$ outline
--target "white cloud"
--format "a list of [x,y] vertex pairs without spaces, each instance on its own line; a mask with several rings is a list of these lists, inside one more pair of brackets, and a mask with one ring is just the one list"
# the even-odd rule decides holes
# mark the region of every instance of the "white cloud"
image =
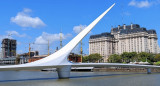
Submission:
[[124,15],[128,16],[132,15],[128,12],[123,12]]
[[15,23],[20,26],[23,27],[29,27],[36,28],[40,27],[45,26],[45,23],[38,17],[32,17],[28,14],[32,12],[32,10],[30,9],[25,8],[25,10],[24,8],[22,12],[18,12],[16,16],[15,17],[11,17],[10,21],[11,19],[11,22]]
[[[73,31],[78,34],[79,33],[87,27],[87,25],[78,25],[80,26],[75,26],[73,27]],[[78,44],[72,51],[72,53],[79,54],[80,54],[81,47],[80,46],[82,45]],[[90,33],[91,33],[91,32],[90,31]]]
[[18,41],[17,40],[17,45],[21,45],[22,43]]
[[35,44],[47,44],[49,42],[46,40],[41,36],[40,35],[37,39],[36,37]]
[[72,51],[72,53],[79,54],[80,54],[81,46],[79,43]]
[[26,34],[19,34],[18,32],[14,31],[6,31],[7,35],[12,35],[10,36],[14,35],[18,37],[26,37]]
[[17,50],[17,53],[20,54],[24,53],[23,50]]
[[[13,39],[12,35],[13,36],[20,37],[26,37],[28,35],[24,34],[19,34],[18,32],[14,31],[6,31],[6,34],[4,35],[0,35],[0,42],[1,40],[1,43],[4,38],[8,38]],[[18,41],[17,44],[19,43]],[[10,36],[9,37],[9,35],[10,35]]]
[[80,25],[78,26],[74,26],[73,29],[74,32],[77,33],[81,32],[81,31],[87,27],[86,25]]
[[23,12],[28,13],[32,12],[32,10],[27,8],[25,8],[24,7]]
[[[26,37],[26,34],[19,34],[18,32],[14,31],[6,31],[6,34],[4,35],[0,35],[0,41],[1,43],[4,38],[8,38],[13,39],[12,35],[13,36],[22,37]],[[17,41],[17,44],[20,45],[21,43]],[[0,46],[1,48],[1,44]],[[9,35],[10,35],[10,36],[9,37]]]
[[[65,39],[72,36],[71,34],[67,34],[66,35],[62,33],[59,33],[59,34],[49,34],[49,33],[43,32],[42,35],[36,38],[36,40],[35,40],[35,44],[47,44],[48,43],[48,39],[50,41],[50,43],[54,42],[54,41],[59,41],[60,40],[60,35],[62,36],[62,39]],[[62,34],[62,35],[61,34]]]
[[139,1],[133,0],[128,4],[130,6],[134,6],[140,8],[147,7],[151,6],[151,3],[148,2],[148,0],[143,1]]
[[3,41],[1,40],[8,37],[5,35],[0,35],[0,41]]
[[[47,46],[48,42],[49,39],[49,43],[52,44],[52,43],[60,40],[60,35],[61,33],[55,34],[51,34],[44,32],[43,31],[42,35],[36,38],[34,44],[35,42],[34,48],[33,46],[34,50],[38,50],[40,53],[41,54],[47,54],[47,48],[48,44]],[[64,34],[62,33],[62,38],[63,40],[68,38],[72,36],[71,34]],[[53,53],[53,50],[52,51]]]
[[131,6],[138,7],[138,8],[151,7],[149,6],[160,4],[160,0],[154,0],[149,2],[148,0],[140,1],[132,0],[131,3],[130,1],[128,5]]

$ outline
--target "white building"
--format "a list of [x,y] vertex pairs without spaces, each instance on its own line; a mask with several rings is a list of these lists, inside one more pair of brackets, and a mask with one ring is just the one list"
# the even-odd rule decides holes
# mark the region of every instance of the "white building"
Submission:
[[104,33],[90,36],[89,45],[89,54],[98,53],[102,56],[103,56],[105,62],[106,61],[107,61],[108,56],[112,54],[122,54],[124,52],[138,52],[136,53],[142,52],[155,53],[155,54],[159,53],[159,47],[157,41],[157,35],[155,30],[145,30],[147,29],[139,26],[141,25],[135,24],[128,25],[126,26],[125,24],[122,26],[119,25],[118,27],[114,28],[111,29],[111,33]]

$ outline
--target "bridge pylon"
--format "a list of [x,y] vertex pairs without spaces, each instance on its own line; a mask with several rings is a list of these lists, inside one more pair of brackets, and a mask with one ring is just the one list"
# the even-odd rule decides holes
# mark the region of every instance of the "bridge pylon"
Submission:
[[70,77],[71,67],[71,65],[68,65],[58,68],[57,69],[59,79],[66,79]]
[[147,68],[147,74],[151,74],[151,68]]

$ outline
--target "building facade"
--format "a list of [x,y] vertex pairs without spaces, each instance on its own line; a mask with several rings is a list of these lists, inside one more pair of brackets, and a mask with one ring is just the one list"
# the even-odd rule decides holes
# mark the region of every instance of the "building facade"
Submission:
[[14,57],[16,56],[16,47],[17,43],[16,45],[16,40],[6,38],[2,40],[2,56],[3,58]]
[[[81,62],[81,56],[73,53],[70,53],[68,57],[68,60],[72,62]],[[42,59],[48,56],[49,55],[39,55],[41,56],[38,55],[36,56],[34,56],[28,59],[28,62],[34,62],[34,61]]]
[[68,60],[72,62],[77,63],[81,62],[81,56],[77,54],[71,53],[70,53],[68,57]]
[[104,61],[107,61],[107,58],[112,54],[122,54],[124,52],[138,52],[136,53],[142,52],[155,53],[155,54],[159,53],[159,48],[157,40],[158,40],[157,35],[155,30],[147,30],[146,28],[142,27],[139,26],[141,25],[135,24],[128,25],[126,26],[125,24],[122,26],[119,25],[119,26],[115,28],[112,28],[110,33],[103,33],[95,35],[91,35],[89,41],[89,54],[98,53],[104,58]]

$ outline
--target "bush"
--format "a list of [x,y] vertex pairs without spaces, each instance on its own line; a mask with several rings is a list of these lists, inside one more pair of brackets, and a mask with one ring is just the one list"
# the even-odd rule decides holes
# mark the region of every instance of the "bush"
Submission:
[[156,62],[153,64],[156,65],[160,66],[160,61]]
[[94,62],[92,63],[98,62],[98,60],[102,59],[102,56],[101,55],[96,53],[97,54],[90,54],[89,56],[85,56],[83,59],[83,62]]
[[128,64],[125,62],[123,62],[123,64]]

